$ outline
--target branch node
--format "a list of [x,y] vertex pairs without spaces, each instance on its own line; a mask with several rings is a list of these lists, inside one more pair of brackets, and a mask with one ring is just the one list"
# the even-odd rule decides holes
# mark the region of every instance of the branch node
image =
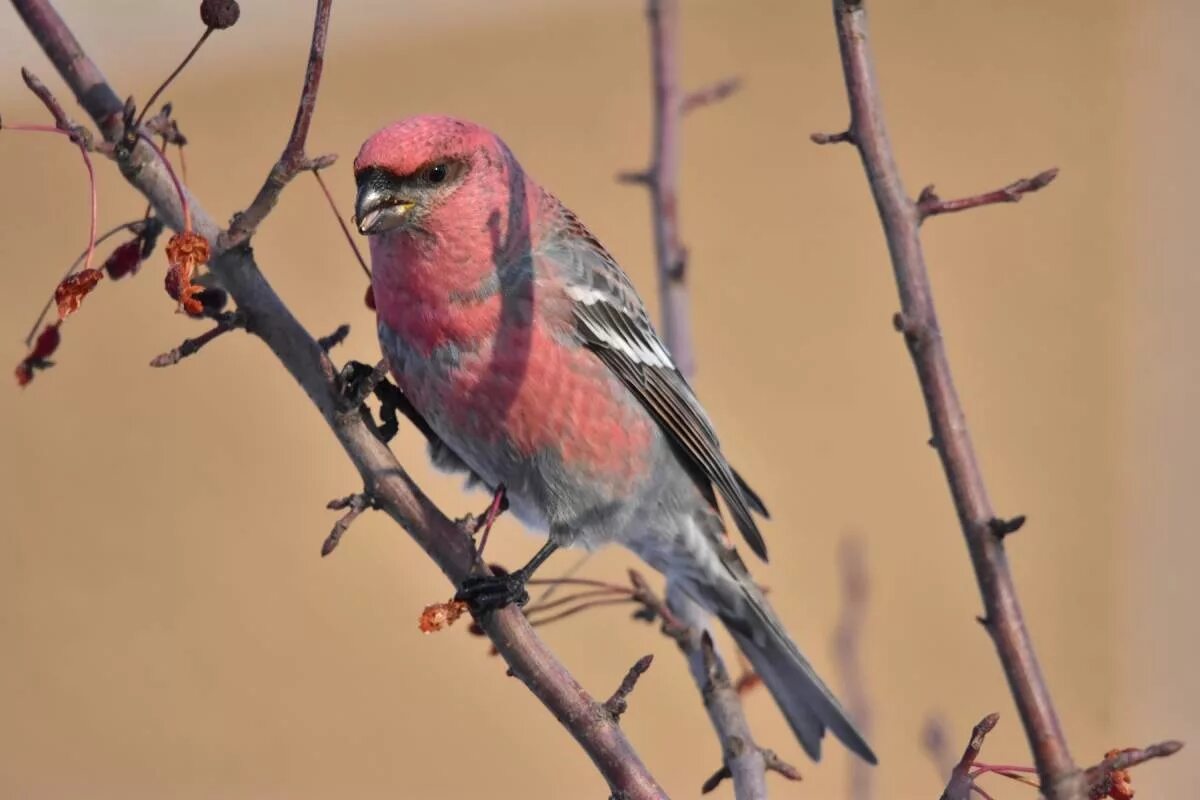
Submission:
[[995,536],[1001,539],[1008,535],[1021,529],[1026,521],[1026,515],[1018,515],[1008,519],[996,517],[991,518],[987,523],[989,531]]
[[332,510],[340,510],[345,509],[346,513],[335,523],[322,545],[321,552],[322,557],[328,556],[338,545],[341,539],[356,519],[366,510],[379,508],[378,500],[366,490],[329,501],[326,508]]
[[603,705],[603,709],[610,715],[614,722],[619,722],[620,718],[628,709],[628,699],[642,675],[648,670],[653,660],[653,655],[649,654],[644,656],[632,665],[615,692]]

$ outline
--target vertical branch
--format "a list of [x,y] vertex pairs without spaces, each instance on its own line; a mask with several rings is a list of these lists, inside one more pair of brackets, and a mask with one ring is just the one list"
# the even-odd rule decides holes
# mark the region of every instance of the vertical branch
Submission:
[[[858,537],[847,537],[842,540],[839,551],[839,562],[842,590],[842,614],[834,635],[833,649],[835,661],[840,676],[848,715],[864,738],[870,738],[872,721],[862,668],[860,646],[863,637],[869,594],[864,542]],[[853,800],[872,800],[874,768],[862,759],[849,759],[849,786],[848,799]]]
[[661,328],[664,341],[681,373],[689,379],[694,375],[696,364],[692,335],[686,280],[688,253],[680,241],[677,204],[680,130],[683,117],[696,109],[719,102],[733,94],[740,86],[738,79],[727,79],[689,93],[682,92],[679,80],[679,0],[648,0],[647,8],[650,36],[654,121],[650,166],[643,172],[625,173],[619,176],[622,181],[645,185],[650,192],[661,314]]
[[994,641],[1031,746],[1047,799],[1083,798],[1082,777],[1072,759],[1026,627],[1005,552],[1003,538],[1015,525],[997,518],[991,506],[952,376],[936,312],[919,236],[920,210],[906,193],[889,143],[871,55],[863,0],[834,0],[833,9],[852,121],[846,134],[813,138],[819,142],[850,141],[858,149],[885,232],[902,309],[894,321],[904,337],[915,366],[933,433],[933,441],[941,460],[978,581],[986,613],[982,621]]
[[689,378],[694,374],[696,362],[692,340],[686,281],[686,253],[679,240],[677,201],[679,158],[679,130],[682,118],[682,101],[678,80],[678,35],[679,23],[678,0],[648,0],[648,14],[651,42],[654,103],[654,130],[648,186],[651,195],[658,280],[662,313],[661,323],[666,344],[682,374]]

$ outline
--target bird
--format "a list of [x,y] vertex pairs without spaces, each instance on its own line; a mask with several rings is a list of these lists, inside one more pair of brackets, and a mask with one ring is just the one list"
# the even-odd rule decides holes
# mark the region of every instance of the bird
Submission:
[[726,459],[711,421],[663,342],[630,278],[580,219],[529,175],[501,138],[481,125],[448,116],[419,114],[388,124],[365,140],[354,162],[356,227],[368,239],[379,342],[391,377],[424,424],[431,460],[439,469],[466,474],[468,483],[503,490],[512,513],[529,529],[547,534],[546,542],[523,568],[503,575],[473,575],[462,582],[456,596],[479,614],[529,599],[524,583],[557,548],[621,544],[667,578],[668,594],[681,593],[721,621],[769,690],[808,756],[818,761],[826,729],[869,764],[878,760],[837,699],[787,633],[728,536],[720,502],[752,552],[765,561],[768,552],[754,515],[767,516],[765,504]]

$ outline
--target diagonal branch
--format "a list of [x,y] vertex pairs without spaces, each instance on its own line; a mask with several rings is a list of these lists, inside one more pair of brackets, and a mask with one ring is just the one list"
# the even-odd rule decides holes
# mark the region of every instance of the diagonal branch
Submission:
[[323,155],[311,160],[306,154],[305,147],[315,107],[322,73],[332,0],[318,0],[308,61],[303,85],[291,134],[279,159],[270,171],[263,185],[249,206],[235,216],[228,231],[222,235],[217,249],[223,250],[239,246],[249,240],[262,222],[275,206],[282,191],[291,180],[302,171],[323,169],[333,164],[336,159],[336,155]]
[[[339,400],[335,368],[321,347],[300,324],[263,276],[248,248],[218,248],[210,266],[246,316],[248,329],[264,341],[309,397],[361,475],[365,488],[384,511],[406,530],[456,586],[472,570],[474,552],[470,539],[426,497],[357,410],[345,410]],[[617,724],[549,651],[516,607],[508,607],[479,621],[510,669],[576,739],[604,777],[615,796],[636,800],[666,797]],[[20,16],[66,82],[109,141],[118,141],[123,134],[122,103],[48,0],[12,0]],[[118,152],[119,167],[128,181],[149,200],[163,220],[176,230],[182,229],[182,209],[170,177],[148,147],[141,144]],[[217,241],[219,227],[200,205],[192,201],[193,228],[210,241]],[[312,112],[301,110],[297,118],[302,121]]]
[[986,611],[984,623],[995,644],[1031,746],[1048,800],[1082,797],[1082,775],[1073,762],[1023,618],[1001,536],[994,532],[990,522],[997,517],[990,503],[947,358],[919,236],[921,213],[906,194],[887,134],[872,58],[863,0],[834,0],[833,9],[851,115],[849,131],[837,140],[852,142],[859,151],[886,235],[902,309],[897,318],[916,369],[937,448],[968,547]]
[[800,780],[800,773],[773,752],[756,744],[749,727],[737,688],[733,683],[707,629],[707,614],[700,606],[680,592],[669,593],[666,603],[657,595],[639,571],[629,570],[634,599],[643,606],[637,617],[649,620],[660,620],[662,633],[675,641],[684,655],[722,749],[722,765],[702,786],[701,793],[709,793],[724,779],[732,779],[736,800],[759,800],[767,796],[766,772],[775,771],[791,780]]

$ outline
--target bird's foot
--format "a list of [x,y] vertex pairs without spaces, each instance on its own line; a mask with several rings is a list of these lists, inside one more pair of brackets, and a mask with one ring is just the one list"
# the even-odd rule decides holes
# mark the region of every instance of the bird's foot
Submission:
[[466,578],[455,596],[455,600],[466,602],[474,614],[485,614],[505,607],[512,604],[523,606],[530,600],[526,587],[527,576],[521,569],[516,572],[491,575],[475,575]]
[[339,404],[344,412],[356,411],[386,377],[386,367],[382,361],[376,368],[358,361],[349,361],[342,368],[337,377]]

